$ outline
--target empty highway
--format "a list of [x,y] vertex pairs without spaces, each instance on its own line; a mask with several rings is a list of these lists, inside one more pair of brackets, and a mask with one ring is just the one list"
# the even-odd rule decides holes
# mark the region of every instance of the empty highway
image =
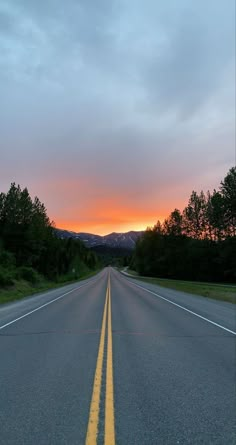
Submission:
[[146,283],[126,276],[108,267],[92,278],[0,307],[0,445],[95,444],[115,445],[236,444],[235,420],[236,416],[236,353],[235,346],[236,322],[234,305],[185,294]]

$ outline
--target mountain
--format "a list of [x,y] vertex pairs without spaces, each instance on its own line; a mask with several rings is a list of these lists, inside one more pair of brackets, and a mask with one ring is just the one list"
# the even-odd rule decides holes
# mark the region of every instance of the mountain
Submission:
[[80,239],[86,246],[90,248],[100,246],[106,246],[114,248],[120,248],[133,249],[137,240],[144,232],[142,231],[131,231],[124,233],[116,233],[114,232],[107,235],[103,236],[87,233],[82,232],[78,233],[66,230],[59,229],[55,229],[57,234],[60,238],[69,238]]

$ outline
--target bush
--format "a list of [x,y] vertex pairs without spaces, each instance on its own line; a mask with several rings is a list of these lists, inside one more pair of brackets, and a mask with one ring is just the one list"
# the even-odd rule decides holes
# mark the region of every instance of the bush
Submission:
[[0,266],[0,286],[3,287],[10,286],[14,284],[14,278],[13,273]]
[[41,277],[36,270],[31,267],[27,267],[23,266],[18,269],[18,277],[27,281],[31,283],[31,284],[35,284],[41,281]]
[[16,263],[15,258],[13,254],[5,250],[0,246],[0,266],[14,268]]

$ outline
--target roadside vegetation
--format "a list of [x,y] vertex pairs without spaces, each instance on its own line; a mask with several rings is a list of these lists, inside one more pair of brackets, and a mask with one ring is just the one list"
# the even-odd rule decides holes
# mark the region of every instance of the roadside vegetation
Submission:
[[[219,283],[236,283],[236,167],[232,167],[221,183],[218,191],[204,193],[202,190],[199,194],[193,190],[188,203],[182,213],[176,208],[162,224],[159,220],[153,228],[148,228],[142,237],[137,241],[133,256],[129,263],[130,269],[134,270],[140,275],[171,280],[183,280]],[[168,287],[180,286],[182,291],[184,286],[190,292],[210,296],[217,292],[226,296],[232,293],[232,299],[235,295],[235,290],[221,287],[218,291],[209,284],[206,289],[199,285],[174,283],[170,281],[163,281],[162,285],[168,284]]]
[[37,197],[32,201],[27,188],[21,190],[20,186],[12,183],[8,192],[0,194],[0,302],[4,302],[19,298],[35,292],[80,279],[99,269],[100,263],[95,253],[85,247],[82,242],[78,240],[58,238],[54,229],[54,224],[50,221],[44,206]]
[[73,279],[68,281],[68,279],[63,279],[55,281],[50,281],[43,278],[43,277],[39,280],[33,284],[26,280],[15,280],[13,285],[6,287],[0,287],[0,304],[18,300],[25,297],[39,293],[65,285],[85,279],[90,277],[96,274],[100,270],[98,269],[83,275],[79,278]]
[[142,281],[157,285],[171,289],[210,298],[214,299],[228,302],[236,304],[236,285],[217,284],[215,283],[200,282],[186,281],[165,279],[159,278],[138,276],[138,274],[133,271],[128,271],[130,275]]

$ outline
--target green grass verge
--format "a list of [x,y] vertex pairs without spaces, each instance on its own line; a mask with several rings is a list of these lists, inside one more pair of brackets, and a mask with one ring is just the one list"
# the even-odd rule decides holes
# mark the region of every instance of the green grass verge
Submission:
[[236,285],[217,284],[213,283],[197,282],[176,280],[157,278],[138,276],[137,272],[132,271],[128,271],[128,273],[133,275],[136,278],[142,281],[147,282],[158,285],[163,287],[185,292],[188,293],[202,296],[218,300],[229,302],[236,304]]
[[21,299],[25,297],[29,296],[49,290],[61,287],[65,285],[80,281],[93,276],[99,272],[99,270],[95,270],[97,271],[92,271],[87,273],[80,277],[74,280],[64,280],[57,282],[46,281],[42,281],[34,285],[24,280],[19,280],[15,281],[14,285],[7,288],[0,288],[0,304],[1,304]]

